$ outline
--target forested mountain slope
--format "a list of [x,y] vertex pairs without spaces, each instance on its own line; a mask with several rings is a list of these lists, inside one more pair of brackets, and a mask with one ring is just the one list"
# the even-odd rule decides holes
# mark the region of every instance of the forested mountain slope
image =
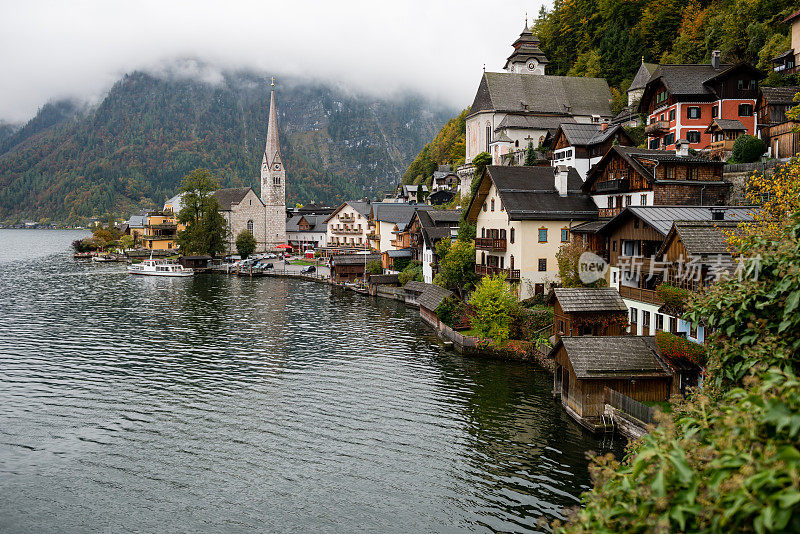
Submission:
[[[258,171],[265,142],[269,95],[267,77],[241,72],[225,74],[223,82],[215,85],[184,78],[171,78],[136,72],[122,78],[96,107],[81,110],[67,101],[45,105],[29,123],[0,137],[0,220],[27,217],[73,220],[111,212],[121,216],[139,208],[157,206],[176,192],[181,176],[198,167],[209,167],[225,187],[252,186],[258,191]],[[330,202],[380,193],[394,184],[428,139],[432,138],[452,112],[418,97],[378,98],[352,93],[316,82],[282,81],[277,93],[282,150],[287,169],[287,204],[314,201]]]

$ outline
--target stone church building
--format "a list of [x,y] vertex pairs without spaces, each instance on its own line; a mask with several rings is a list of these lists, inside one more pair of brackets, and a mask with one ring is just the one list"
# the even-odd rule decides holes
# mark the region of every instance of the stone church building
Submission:
[[260,197],[251,187],[222,189],[214,192],[220,206],[220,212],[228,223],[228,252],[234,253],[236,237],[244,230],[252,231],[257,243],[256,252],[263,252],[273,250],[279,245],[286,243],[286,222],[285,191],[286,173],[281,156],[278,136],[277,117],[273,81],[271,93],[266,145],[262,159],[260,177]]

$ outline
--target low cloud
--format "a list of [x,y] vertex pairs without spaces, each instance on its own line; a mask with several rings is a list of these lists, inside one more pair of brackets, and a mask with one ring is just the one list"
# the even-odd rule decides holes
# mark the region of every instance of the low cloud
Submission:
[[524,12],[537,13],[542,2],[501,1],[497,2],[408,0],[403,2],[323,1],[285,2],[249,1],[182,1],[148,0],[133,2],[113,2],[106,0],[0,2],[0,115],[0,120],[17,122],[29,119],[44,102],[63,97],[95,102],[125,73],[143,69],[160,75],[193,77],[214,84],[222,80],[221,70],[248,69],[294,77],[310,77],[382,95],[411,90],[460,108],[470,105],[484,64],[488,70],[500,70],[511,50],[510,45],[522,29]]

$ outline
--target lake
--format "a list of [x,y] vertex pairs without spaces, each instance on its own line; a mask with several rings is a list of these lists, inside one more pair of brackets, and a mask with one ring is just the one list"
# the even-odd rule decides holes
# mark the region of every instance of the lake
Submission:
[[535,532],[545,530],[536,522],[562,517],[562,508],[578,505],[580,493],[589,488],[587,450],[622,452],[623,440],[591,436],[575,424],[552,397],[552,376],[529,365],[464,357],[442,349],[415,309],[308,281],[199,275],[189,279],[131,277],[123,264],[96,264],[73,261],[69,243],[86,234],[76,231],[0,229],[0,532]]

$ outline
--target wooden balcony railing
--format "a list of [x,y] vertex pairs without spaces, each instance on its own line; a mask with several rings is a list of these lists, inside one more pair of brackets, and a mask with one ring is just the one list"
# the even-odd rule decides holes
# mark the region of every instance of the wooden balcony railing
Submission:
[[613,179],[611,180],[602,181],[596,183],[596,191],[599,193],[605,193],[621,191],[627,191],[629,188],[629,179]]
[[642,288],[619,285],[619,292],[621,297],[656,305],[663,305],[664,303],[657,295],[655,290],[642,289]]
[[727,139],[725,140],[715,141],[709,144],[709,149],[712,151],[722,151],[727,152],[732,151],[733,145],[736,141],[731,139]]
[[340,214],[337,218],[342,221],[345,222],[351,222],[355,220],[355,216],[354,215]]
[[502,274],[506,274],[506,279],[510,281],[516,281],[520,280],[520,270],[514,269],[502,269],[498,267],[477,265],[476,264],[475,269],[476,274],[483,276],[490,276]]
[[612,208],[599,208],[599,217],[604,218],[609,217],[613,217],[617,215],[622,211],[623,207],[616,207]]
[[507,246],[506,243],[506,239],[482,238],[475,238],[475,245],[476,249],[483,250],[498,252],[506,251]]
[[645,134],[651,136],[658,136],[667,133],[669,130],[669,121],[656,121],[652,123],[645,126]]

